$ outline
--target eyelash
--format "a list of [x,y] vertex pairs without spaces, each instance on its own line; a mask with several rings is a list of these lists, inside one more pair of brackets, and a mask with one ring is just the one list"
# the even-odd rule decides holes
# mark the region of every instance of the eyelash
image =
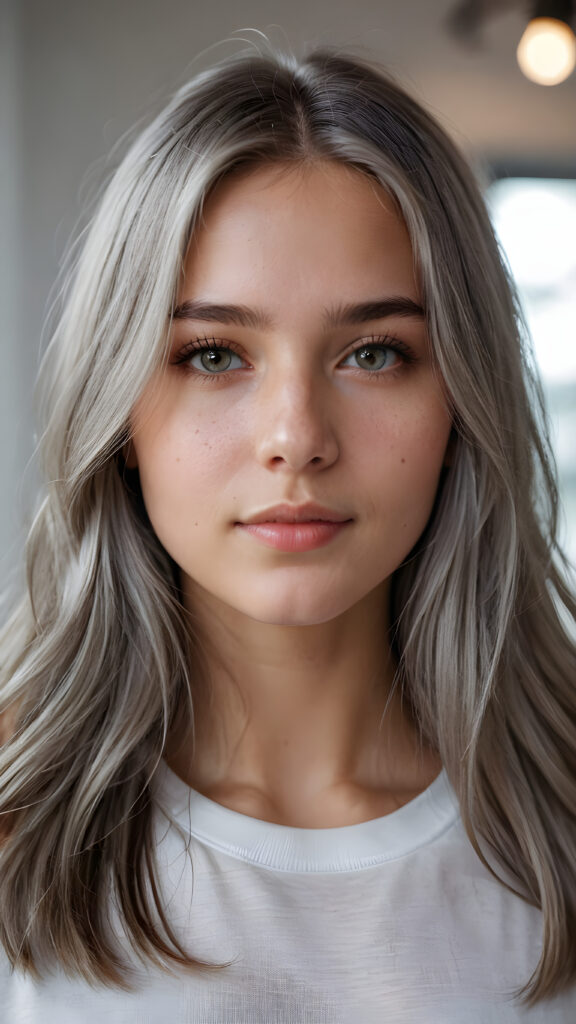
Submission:
[[[208,350],[225,351],[231,351],[240,358],[244,357],[235,343],[212,337],[197,337],[189,342],[180,350],[172,361],[172,365],[179,366],[183,372],[196,376],[204,382],[227,379],[230,375],[236,373],[236,369],[228,370],[217,373],[205,373],[186,364],[194,353]],[[391,350],[401,357],[404,366],[408,366],[417,362],[418,358],[409,346],[392,336],[370,336],[362,339],[361,343],[344,355],[345,360],[358,351],[378,348]],[[380,380],[384,376],[394,375],[402,369],[402,365],[396,365],[391,368],[369,371],[364,370],[360,367],[350,367],[365,378]]]

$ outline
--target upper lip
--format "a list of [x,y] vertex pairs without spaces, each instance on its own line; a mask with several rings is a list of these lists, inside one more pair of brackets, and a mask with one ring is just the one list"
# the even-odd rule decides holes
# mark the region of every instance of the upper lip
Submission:
[[242,520],[243,524],[252,524],[266,522],[273,522],[294,523],[318,520],[329,522],[342,522],[349,521],[350,517],[312,502],[309,502],[298,506],[284,503],[270,507],[254,514]]

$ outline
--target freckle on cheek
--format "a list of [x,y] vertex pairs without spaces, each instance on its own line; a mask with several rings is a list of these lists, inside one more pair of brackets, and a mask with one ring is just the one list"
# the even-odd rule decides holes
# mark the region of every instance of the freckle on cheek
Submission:
[[401,463],[405,464],[403,463],[405,463],[405,458],[401,458]]

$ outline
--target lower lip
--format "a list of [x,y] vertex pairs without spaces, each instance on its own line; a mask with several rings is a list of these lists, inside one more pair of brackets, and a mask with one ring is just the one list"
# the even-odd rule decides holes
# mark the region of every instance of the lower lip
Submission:
[[342,522],[328,522],[314,521],[295,523],[281,523],[269,522],[254,524],[236,524],[266,546],[287,552],[305,552],[324,546],[336,537],[352,520]]

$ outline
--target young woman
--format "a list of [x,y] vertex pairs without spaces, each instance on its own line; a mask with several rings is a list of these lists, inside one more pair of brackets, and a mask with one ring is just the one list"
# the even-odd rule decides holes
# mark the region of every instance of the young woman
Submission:
[[575,611],[555,538],[557,499],[536,384],[523,350],[520,316],[473,176],[440,127],[374,63],[331,50],[316,50],[301,60],[272,51],[231,56],[189,83],[135,143],[111,179],[86,236],[42,370],[46,495],[30,533],[27,591],[3,634],[0,893],[2,1019],[11,1022],[395,1022],[399,1024],[565,1022],[576,1020],[576,655],[568,624]]

